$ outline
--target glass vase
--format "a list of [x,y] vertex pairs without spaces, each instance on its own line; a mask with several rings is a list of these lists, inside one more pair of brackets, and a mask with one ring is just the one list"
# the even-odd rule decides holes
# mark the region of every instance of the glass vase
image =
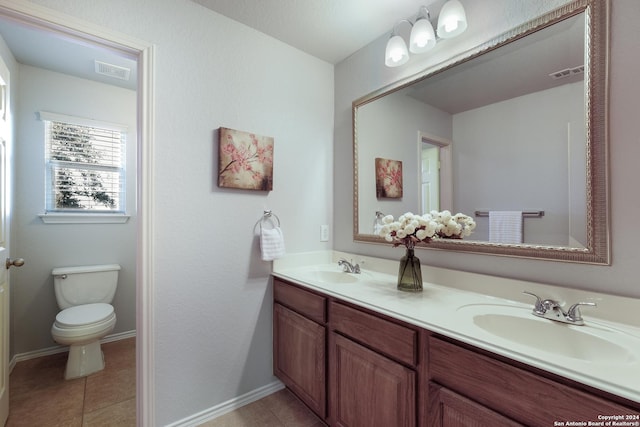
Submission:
[[423,290],[423,285],[420,262],[418,258],[414,256],[414,249],[407,248],[404,256],[400,260],[400,264],[397,285],[397,289],[403,291],[418,292]]

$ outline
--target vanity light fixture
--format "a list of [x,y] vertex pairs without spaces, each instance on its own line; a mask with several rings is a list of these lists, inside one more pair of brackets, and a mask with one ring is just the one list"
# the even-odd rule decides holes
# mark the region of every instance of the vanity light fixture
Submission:
[[409,53],[404,38],[399,34],[398,25],[404,22],[411,24],[408,20],[401,20],[394,27],[391,38],[387,42],[385,53],[385,65],[388,67],[397,67],[406,63],[409,59]]
[[467,27],[466,15],[463,7],[459,0],[450,0],[443,5],[438,20],[437,33],[440,38],[453,38],[465,31]]
[[410,37],[410,51],[413,53],[423,53],[433,48],[436,44],[436,37],[433,26],[430,21],[430,15],[426,7],[422,6],[418,15],[417,19],[413,25]]
[[[416,54],[424,53],[433,48],[436,44],[438,39],[451,38],[460,34],[466,30],[467,26],[466,14],[462,5],[459,0],[448,0],[443,6],[438,18],[437,35],[431,22],[429,12],[425,6],[421,6],[413,25],[410,20],[405,19],[397,22],[393,29],[391,36],[387,43],[385,53],[385,65],[388,67],[397,67],[406,63],[409,59],[409,52]],[[411,27],[411,31],[409,39],[409,50],[407,46],[405,39],[398,31],[398,25],[402,23],[408,23]]]

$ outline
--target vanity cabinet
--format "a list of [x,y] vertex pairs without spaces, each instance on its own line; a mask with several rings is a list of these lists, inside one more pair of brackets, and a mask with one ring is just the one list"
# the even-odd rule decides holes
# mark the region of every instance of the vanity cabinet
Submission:
[[295,394],[310,408],[319,416],[324,419],[326,415],[326,326],[326,298],[319,295],[275,279],[274,283],[273,336],[273,352],[274,374]]
[[601,416],[620,415],[633,422],[639,422],[640,404],[617,397],[565,378],[429,331],[376,312],[274,277],[274,373],[304,402],[330,426],[351,427],[410,427],[559,426],[569,422],[598,423]]
[[332,301],[329,307],[329,322],[331,331],[329,339],[329,357],[330,391],[329,415],[330,425],[344,427],[415,427],[417,418],[416,405],[417,365],[417,331],[357,309]]
[[[429,405],[427,411],[430,425],[436,426],[457,425],[506,425],[552,426],[571,421],[598,422],[603,415],[626,415],[637,414],[638,410],[618,404],[585,391],[586,387],[538,371],[480,350],[431,335],[428,346]],[[467,424],[455,421],[467,418],[473,419],[480,416],[492,417],[496,420],[491,424]]]

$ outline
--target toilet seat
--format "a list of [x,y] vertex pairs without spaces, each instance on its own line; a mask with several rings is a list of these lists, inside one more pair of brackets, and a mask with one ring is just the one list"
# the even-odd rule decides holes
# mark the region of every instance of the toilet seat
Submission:
[[112,331],[116,323],[116,316],[113,308],[110,304],[100,303],[81,305],[68,308],[62,311],[57,315],[51,331],[55,341],[64,345],[69,345],[103,337],[107,334]]
[[98,323],[108,319],[114,315],[114,309],[112,305],[104,303],[92,303],[94,304],[89,304],[74,306],[63,310],[56,315],[56,323],[59,328],[71,328]]

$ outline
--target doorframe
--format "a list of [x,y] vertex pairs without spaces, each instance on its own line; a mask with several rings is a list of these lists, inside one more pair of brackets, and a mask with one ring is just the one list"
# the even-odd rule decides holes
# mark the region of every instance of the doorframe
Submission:
[[138,222],[137,229],[136,294],[136,378],[137,426],[155,426],[154,353],[153,339],[154,335],[153,284],[153,218],[151,209],[153,205],[153,146],[155,125],[154,120],[154,68],[155,48],[152,44],[41,6],[18,0],[0,0],[0,16],[19,22],[25,25],[72,39],[77,40],[113,51],[138,61],[137,114],[137,207]]

